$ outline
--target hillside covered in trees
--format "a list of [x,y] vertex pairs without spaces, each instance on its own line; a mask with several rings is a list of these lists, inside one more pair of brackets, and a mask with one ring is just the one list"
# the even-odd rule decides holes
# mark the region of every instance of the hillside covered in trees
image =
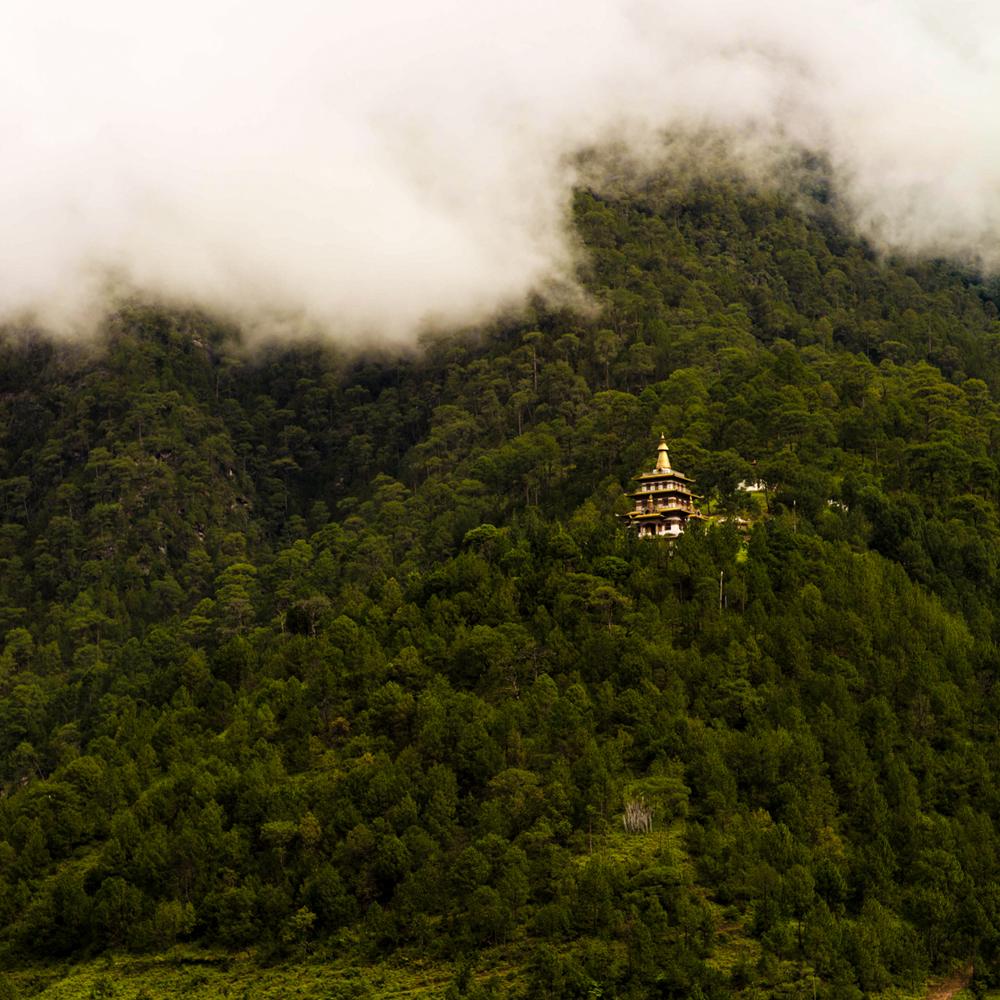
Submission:
[[[427,342],[410,357],[361,358],[327,346],[242,353],[237,332],[203,316],[132,302],[110,315],[101,344],[84,348],[8,330],[0,358],[0,962],[0,996],[33,996],[58,976],[57,966],[110,954],[159,955],[182,947],[259,963],[332,962],[364,971],[420,960],[444,970],[437,996],[530,998],[857,997],[920,990],[929,978],[974,961],[978,989],[1000,973],[1000,590],[1000,287],[944,262],[885,261],[838,225],[822,190],[808,202],[732,184],[647,185],[641,195],[577,194],[574,219],[585,249],[582,278],[598,307],[586,314],[538,305],[533,313]],[[651,464],[661,430],[713,518],[673,543],[636,540],[620,526],[631,476]],[[317,996],[379,996],[376,987],[332,977]],[[621,814],[637,801],[653,810],[651,832],[626,833]],[[737,487],[754,478],[768,484],[761,504]]]

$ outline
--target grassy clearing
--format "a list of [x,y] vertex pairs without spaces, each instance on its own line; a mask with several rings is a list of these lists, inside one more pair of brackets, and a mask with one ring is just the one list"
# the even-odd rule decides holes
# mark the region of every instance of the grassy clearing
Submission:
[[[165,954],[149,956],[113,955],[75,964],[39,964],[6,974],[24,1000],[206,1000],[439,1000],[456,979],[456,966],[402,951],[387,961],[368,965],[329,955],[269,965],[262,964],[249,952],[236,953],[180,946]],[[480,952],[469,969],[470,980],[484,984],[493,980],[498,995],[507,995],[521,980],[527,956],[516,944]]]
[[442,997],[453,976],[450,966],[406,958],[362,968],[335,962],[313,961],[288,962],[269,967],[257,964],[249,955],[237,956],[189,951],[153,957],[110,956],[86,963],[63,966],[40,966],[8,975],[23,996],[39,1000],[175,1000],[284,1000],[289,997],[304,1000],[368,1000],[372,998],[409,998],[420,1000]]
[[693,866],[683,846],[684,823],[676,823],[667,828],[655,829],[649,833],[633,834],[617,829],[593,837],[592,850],[576,855],[577,864],[584,864],[594,857],[632,869],[645,865],[654,864],[674,868],[688,879],[693,879]]

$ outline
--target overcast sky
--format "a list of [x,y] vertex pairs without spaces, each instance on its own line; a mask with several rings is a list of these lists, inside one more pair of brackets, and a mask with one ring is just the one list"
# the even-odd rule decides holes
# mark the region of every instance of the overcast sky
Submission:
[[1000,263],[1000,45],[1000,4],[870,0],[503,1],[356,0],[178,0],[153,5],[129,0],[10,0],[0,17],[0,316],[32,315],[59,332],[79,329],[103,307],[108,288],[126,284],[177,300],[223,309],[244,320],[286,318],[343,337],[406,341],[425,324],[473,323],[572,273],[573,254],[566,227],[575,151],[617,140],[649,154],[665,130],[717,128],[753,137],[748,149],[791,143],[827,150],[861,228],[876,239],[917,252],[979,254],[988,266]]

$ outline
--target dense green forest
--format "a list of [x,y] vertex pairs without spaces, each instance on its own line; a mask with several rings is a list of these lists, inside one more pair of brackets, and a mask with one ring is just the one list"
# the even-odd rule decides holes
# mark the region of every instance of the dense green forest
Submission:
[[[369,970],[419,958],[447,971],[437,994],[450,997],[593,998],[856,997],[922,989],[927,979],[974,961],[978,991],[1000,973],[1000,693],[997,646],[1000,635],[1000,286],[943,261],[885,260],[839,225],[828,194],[761,193],[734,182],[647,183],[640,194],[579,193],[573,208],[592,311],[544,306],[456,335],[429,337],[408,357],[357,355],[326,344],[244,353],[236,331],[203,315],[130,301],[110,315],[99,345],[63,345],[19,329],[3,336],[0,362],[0,997],[31,996],[50,981],[54,964],[188,947],[260,963],[335,962]],[[621,524],[630,478],[652,464],[661,430],[677,467],[696,478],[710,520],[671,543],[635,539]],[[652,809],[652,832],[628,834],[621,815],[631,801]],[[376,996],[368,987],[331,978],[320,997]],[[745,479],[768,485],[761,498],[737,488]]]

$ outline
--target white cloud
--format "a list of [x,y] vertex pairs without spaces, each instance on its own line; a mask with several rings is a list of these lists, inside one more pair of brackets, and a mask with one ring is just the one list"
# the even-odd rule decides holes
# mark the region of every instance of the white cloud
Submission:
[[427,321],[466,324],[573,270],[566,218],[575,151],[617,139],[648,151],[664,129],[732,128],[757,137],[761,148],[776,139],[828,150],[861,227],[875,238],[921,252],[979,254],[989,266],[1000,262],[1000,135],[991,110],[1000,92],[1000,55],[989,43],[1000,35],[1000,10],[971,1],[947,9],[914,0],[646,0],[461,2],[189,0],[157,5],[111,0],[15,0],[0,20],[0,315],[33,313],[55,329],[73,329],[95,314],[111,280],[248,317],[290,316],[343,336],[405,340]]

